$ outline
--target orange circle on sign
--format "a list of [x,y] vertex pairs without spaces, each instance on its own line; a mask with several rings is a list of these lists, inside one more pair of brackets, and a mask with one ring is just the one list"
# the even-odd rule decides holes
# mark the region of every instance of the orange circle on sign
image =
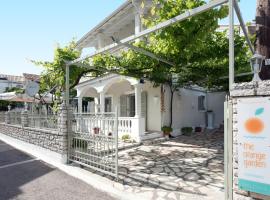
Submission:
[[262,122],[263,121],[257,118],[252,118],[248,119],[245,123],[245,126],[246,130],[252,134],[256,134],[254,135],[258,134],[263,131],[264,127],[264,123]]

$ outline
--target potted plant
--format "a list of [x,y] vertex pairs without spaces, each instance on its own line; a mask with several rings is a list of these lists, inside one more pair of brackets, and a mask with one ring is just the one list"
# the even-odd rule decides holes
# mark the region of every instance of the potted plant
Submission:
[[171,135],[172,130],[173,132],[173,128],[168,126],[163,126],[162,129],[164,138],[165,137],[170,137]]
[[121,136],[123,137],[121,139],[125,142],[131,142],[131,138],[129,134],[125,134]]
[[100,130],[100,128],[98,127],[94,127],[93,130],[94,134],[99,134]]
[[193,128],[191,127],[183,127],[181,130],[182,134],[186,136],[190,136],[193,131]]
[[202,127],[195,127],[195,132],[197,133],[201,133],[202,131]]

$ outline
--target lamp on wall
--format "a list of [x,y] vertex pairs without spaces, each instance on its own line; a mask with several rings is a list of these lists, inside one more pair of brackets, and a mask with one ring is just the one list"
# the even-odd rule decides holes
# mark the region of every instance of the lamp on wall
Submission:
[[250,60],[251,70],[252,70],[254,74],[252,82],[253,81],[261,81],[260,76],[259,78],[259,74],[260,72],[262,67],[262,63],[265,57],[259,54],[255,53]]

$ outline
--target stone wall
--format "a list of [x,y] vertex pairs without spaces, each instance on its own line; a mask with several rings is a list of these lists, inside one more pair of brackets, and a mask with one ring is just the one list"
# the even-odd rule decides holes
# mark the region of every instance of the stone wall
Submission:
[[17,125],[12,125],[8,124],[0,123],[0,133],[4,134],[22,141],[42,147],[49,150],[62,154],[66,152],[66,145],[62,142],[66,140],[66,135],[62,134],[63,133],[56,131],[58,130],[49,130],[33,128],[28,127],[24,127]]
[[0,133],[4,134],[17,139],[49,150],[63,155],[67,155],[68,143],[67,135],[69,130],[67,126],[68,125],[67,120],[68,111],[71,112],[71,109],[67,109],[65,105],[61,105],[59,109],[57,128],[55,129],[48,129],[28,127],[28,119],[27,112],[23,111],[21,115],[21,125],[16,125],[10,124],[10,117],[9,112],[5,112],[5,123],[0,123]]
[[230,94],[231,96],[231,100],[233,104],[233,177],[233,194],[234,200],[251,200],[255,199],[270,200],[270,196],[267,196],[241,190],[238,189],[238,154],[237,147],[238,143],[237,138],[238,131],[237,126],[237,113],[238,115],[237,106],[237,99],[240,98],[247,97],[251,97],[270,96],[270,81],[263,81],[259,82],[252,82],[236,84],[234,85],[233,90]]

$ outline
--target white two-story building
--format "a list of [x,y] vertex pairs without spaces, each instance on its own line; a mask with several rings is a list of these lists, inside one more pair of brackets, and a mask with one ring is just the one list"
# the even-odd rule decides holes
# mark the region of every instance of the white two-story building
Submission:
[[[82,112],[82,97],[93,97],[94,101],[90,103],[90,112],[114,112],[117,108],[119,112],[119,135],[128,134],[134,139],[138,141],[162,136],[161,127],[170,124],[170,99],[171,95],[169,87],[165,85],[154,87],[152,82],[146,80],[142,81],[134,78],[113,74],[107,74],[102,77],[91,79],[84,79],[76,86],[78,97],[78,112]],[[225,92],[208,92],[201,88],[197,87],[192,87],[188,88],[180,88],[174,95],[172,117],[172,121],[173,135],[181,134],[181,127],[204,127],[212,128],[219,127],[223,122],[223,104],[225,97]],[[152,1],[146,1],[143,10],[140,6],[140,0],[134,1],[127,1],[90,31],[78,41],[77,46],[80,49],[94,48],[97,50],[113,43],[111,36],[120,40],[132,35],[140,32],[142,28],[140,16],[147,13]],[[213,119],[207,124],[207,112],[211,111]],[[118,48],[111,53],[117,54]]]

